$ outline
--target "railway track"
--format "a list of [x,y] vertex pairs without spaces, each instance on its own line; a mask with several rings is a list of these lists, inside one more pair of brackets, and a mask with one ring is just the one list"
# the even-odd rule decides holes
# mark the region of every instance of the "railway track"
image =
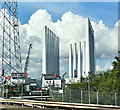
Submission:
[[67,109],[71,110],[69,109],[74,110],[74,109],[77,110],[83,109],[86,110],[120,110],[120,106],[103,105],[88,104],[71,103],[60,102],[56,102],[42,101],[27,100],[21,99],[22,100],[17,100],[13,99],[15,100],[7,99],[0,99],[0,102],[6,104],[18,104],[22,106],[22,107],[25,106],[31,106],[33,108],[38,108],[40,107],[53,108],[51,107],[56,108],[63,108],[67,110]]

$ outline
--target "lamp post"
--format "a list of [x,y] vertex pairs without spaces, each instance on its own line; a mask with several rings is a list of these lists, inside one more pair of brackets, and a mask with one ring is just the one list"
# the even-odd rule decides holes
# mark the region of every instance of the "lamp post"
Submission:
[[[43,78],[44,74],[42,72],[42,64],[41,67],[41,75],[42,73],[41,80],[41,102],[42,100],[42,88]],[[38,60],[37,59],[37,63],[41,63],[40,64],[42,63],[42,59]]]
[[41,102],[42,100],[42,86],[43,80],[42,82],[44,74],[42,74],[41,79]]
[[1,71],[2,69],[2,74],[1,75],[2,79],[1,86],[1,94],[4,99],[4,67],[2,68],[0,68]]
[[2,76],[0,76],[0,85],[1,83],[0,92],[1,97],[2,95]]
[[7,81],[6,86],[7,86],[6,89],[6,100],[8,97],[8,79],[6,77],[6,83]]
[[90,103],[90,81],[89,77],[92,72],[89,72],[88,70],[88,86],[89,98],[89,105]]

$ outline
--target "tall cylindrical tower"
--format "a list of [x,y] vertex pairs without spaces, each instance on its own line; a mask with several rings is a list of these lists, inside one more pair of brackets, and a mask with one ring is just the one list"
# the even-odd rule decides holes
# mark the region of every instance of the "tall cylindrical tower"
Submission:
[[44,40],[43,45],[43,74],[46,74],[47,72],[46,68],[47,64],[46,62],[47,58],[46,56],[47,54],[47,44],[46,46],[47,42],[46,44],[47,40],[47,26],[45,26],[44,31],[44,38],[43,42]]
[[69,51],[69,78],[72,78],[72,63],[73,65],[72,60],[72,44],[70,44]]
[[78,77],[80,80],[81,76],[81,42],[79,42],[78,45]]
[[88,72],[90,72],[90,56],[91,58],[90,49],[90,40],[91,42],[90,37],[91,37],[89,33],[90,33],[89,24],[89,18],[86,18],[86,74],[88,77]]
[[82,76],[85,77],[86,77],[86,42],[84,40],[82,43],[82,50],[83,48],[82,57]]
[[73,46],[73,78],[77,77],[77,69],[76,56],[76,43],[74,43]]

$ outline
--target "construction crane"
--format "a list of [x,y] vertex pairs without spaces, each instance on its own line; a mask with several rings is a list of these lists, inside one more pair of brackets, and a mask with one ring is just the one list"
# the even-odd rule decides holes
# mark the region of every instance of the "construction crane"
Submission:
[[29,45],[28,55],[26,59],[24,70],[24,73],[27,74],[28,66],[29,62],[30,54],[32,48],[32,44]]
[[62,74],[62,79],[63,79],[67,72],[64,72],[63,76]]

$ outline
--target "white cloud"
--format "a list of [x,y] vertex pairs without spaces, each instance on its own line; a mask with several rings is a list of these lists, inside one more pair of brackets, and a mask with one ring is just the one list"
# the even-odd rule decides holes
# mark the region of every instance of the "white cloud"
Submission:
[[118,34],[118,26],[115,24],[114,28],[110,28],[104,25],[103,21],[101,19],[98,24],[94,22],[92,22],[92,25],[94,30],[95,36],[96,50],[96,54],[97,58],[112,58],[117,54],[118,44],[118,36],[117,38]]
[[[64,13],[60,20],[57,20],[57,22],[53,22],[50,14],[45,10],[40,9],[34,13],[30,18],[28,22],[28,24],[21,25],[20,30],[20,34],[23,42],[22,43],[22,49],[24,53],[28,50],[28,46],[31,42],[33,45],[33,47],[31,53],[31,59],[34,60],[38,59],[42,59],[43,40],[44,34],[44,26],[47,26],[59,37],[60,41],[60,56],[63,57],[68,57],[69,45],[69,43],[83,41],[81,40],[85,40],[85,18],[81,16],[72,13],[71,11]],[[103,21],[102,20],[97,23],[93,21],[91,21],[92,26],[93,26],[95,37],[96,55],[97,58],[112,58],[116,55],[117,51],[117,44],[117,22],[115,26],[116,27],[110,28],[104,25]],[[100,68],[98,65],[97,68],[99,70],[106,70],[108,69],[110,65],[109,64],[105,64],[107,65],[103,68]],[[68,62],[68,59],[61,59],[60,62],[60,64],[64,64],[64,63]],[[65,70],[62,66],[60,70],[63,71]]]
[[32,77],[33,78],[40,79],[41,75],[40,77],[40,69],[38,68],[30,67],[28,71],[28,75]]
[[105,63],[103,68],[99,65],[97,63],[96,67],[96,71],[105,71],[113,69],[112,63],[111,62],[107,62]]
[[64,72],[65,72],[65,66],[61,66],[60,68],[61,74]]
[[[53,30],[55,34],[59,37],[60,41],[60,56],[63,57],[68,57],[69,45],[69,43],[83,41],[81,40],[85,40],[85,18],[81,16],[72,13],[71,11],[64,13],[60,20],[57,20],[57,22],[53,22],[52,19],[51,15],[45,10],[40,9],[34,13],[30,18],[28,22],[28,24],[20,25],[20,29],[21,45],[21,49],[23,60],[25,60],[28,49],[29,44],[32,43],[33,46],[32,47],[30,58],[31,58],[32,62],[42,59],[43,41],[44,33],[44,26],[48,26],[51,30]],[[93,27],[95,35],[96,56],[98,58],[112,58],[116,55],[117,51],[117,44],[118,46],[117,38],[118,34],[117,33],[118,29],[116,28],[118,27],[117,22],[113,28],[110,28],[104,25],[103,21],[102,20],[97,23],[93,21],[91,21],[91,23]],[[39,69],[32,68],[32,69],[28,70],[32,73],[37,72],[35,73],[39,73]],[[69,61],[68,60],[64,59],[65,63]],[[108,69],[106,68],[110,65],[105,65],[107,66],[103,69]],[[63,58],[61,61],[62,65],[63,63]],[[102,69],[101,68],[97,66],[98,69]]]
[[[42,46],[44,33],[44,26],[46,25],[52,30],[53,30],[60,39],[60,56],[68,57],[69,45],[69,43],[82,41],[83,40],[85,39],[85,18],[81,16],[74,14],[71,12],[70,11],[65,13],[61,18],[61,20],[56,21],[58,22],[53,22],[50,14],[45,10],[40,9],[34,13],[30,18],[30,19],[27,24],[22,25],[20,29],[20,34],[23,39],[24,47],[24,48],[28,46],[25,46],[24,45],[29,45],[27,44],[31,43],[33,44],[32,55],[30,55],[34,58],[42,58]],[[98,23],[91,21],[94,30],[95,36],[96,54],[97,58],[110,58],[116,55],[117,49],[117,26],[116,24],[114,28],[110,28],[104,25],[103,21],[102,20]]]
[[96,65],[96,71],[103,71],[103,67],[102,69],[99,65]]
[[111,69],[109,70],[113,69],[113,67],[110,62],[107,62],[105,65],[104,69],[105,71],[109,69]]
[[63,65],[63,64],[67,64],[68,62],[68,58],[60,58],[59,63]]

